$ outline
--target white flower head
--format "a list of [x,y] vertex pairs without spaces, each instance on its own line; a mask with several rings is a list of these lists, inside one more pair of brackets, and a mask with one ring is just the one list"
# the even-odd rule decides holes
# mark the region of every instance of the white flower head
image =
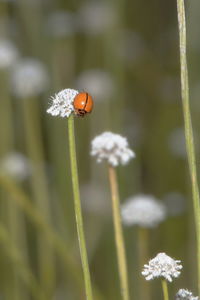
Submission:
[[189,291],[185,289],[181,289],[177,292],[176,296],[176,300],[199,300],[199,297],[194,297],[192,293],[192,292]]
[[142,271],[142,275],[144,276],[146,280],[152,280],[152,279],[161,277],[166,279],[167,281],[172,282],[172,278],[176,278],[181,274],[180,270],[182,269],[182,265],[180,264],[181,260],[175,260],[164,253],[159,253],[156,257],[150,260],[148,265],[144,264],[144,270]]
[[0,40],[0,69],[5,69],[11,67],[16,61],[18,57],[18,51],[16,47],[11,41],[7,40]]
[[47,71],[43,63],[36,59],[32,58],[25,58],[18,62],[14,67],[12,73],[12,80],[13,92],[17,97],[22,98],[31,97],[39,94],[46,90],[49,84],[49,79]]
[[123,165],[127,164],[130,160],[131,159],[135,157],[135,154],[129,147],[127,139],[118,134],[115,134],[111,132],[105,132],[100,135],[95,137],[92,141],[91,146],[91,155],[97,157],[97,162],[101,162],[105,160],[111,165],[115,167],[121,164]]
[[144,195],[140,194],[142,195],[137,195],[133,197],[128,198],[126,202],[121,206],[121,210],[122,220],[125,225],[129,226],[134,225],[138,225],[142,227],[148,228],[152,228],[156,226],[161,222],[165,220],[166,216],[166,207],[152,196],[148,195]]
[[52,116],[69,117],[72,112],[73,114],[74,110],[73,103],[75,96],[79,93],[77,90],[71,89],[63,89],[65,90],[61,90],[58,94],[55,94],[55,96],[51,98],[51,106],[47,109],[47,113],[51,114]]
[[20,181],[24,180],[26,177],[30,175],[31,171],[31,166],[29,161],[23,154],[15,152],[11,152],[13,153],[10,153],[6,156],[0,161],[0,173],[5,175],[10,176]]
[[100,101],[107,100],[113,95],[114,91],[114,83],[112,78],[109,73],[99,69],[91,69],[85,71],[81,73],[77,79],[77,85],[79,90],[86,89],[84,90],[89,90],[95,99],[95,100]]

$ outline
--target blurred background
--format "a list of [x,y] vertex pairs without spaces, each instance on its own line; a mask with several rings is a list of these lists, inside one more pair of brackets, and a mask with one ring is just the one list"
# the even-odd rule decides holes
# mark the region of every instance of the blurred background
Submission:
[[[85,299],[82,272],[75,223],[68,148],[67,120],[46,115],[50,97],[64,88],[72,88],[89,92],[93,97],[95,104],[92,114],[84,118],[75,118],[78,163],[80,179],[82,204],[89,259],[96,299],[121,299],[118,279],[107,169],[104,164],[97,165],[95,159],[90,156],[90,143],[95,136],[105,131],[111,131],[127,137],[130,147],[136,152],[136,158],[127,166],[117,168],[121,202],[134,195],[145,194],[153,195],[166,206],[167,218],[155,228],[147,230],[148,238],[146,260],[141,263],[137,226],[124,227],[131,295],[131,299],[147,299],[142,296],[142,289],[148,290],[149,299],[162,299],[160,281],[146,282],[141,275],[143,264],[160,252],[165,252],[172,257],[182,261],[183,269],[181,276],[170,285],[170,293],[172,300],[178,288],[189,288],[196,294],[196,280],[195,239],[190,182],[185,148],[183,119],[180,92],[178,36],[176,10],[176,1],[112,0],[97,1],[31,0],[0,0],[0,214],[0,299],[11,300],[35,299],[76,300]],[[197,162],[199,166],[199,118],[200,104],[199,100],[200,86],[199,78],[200,50],[199,30],[200,4],[194,0],[186,3],[188,27],[188,52],[191,104],[197,154]]]

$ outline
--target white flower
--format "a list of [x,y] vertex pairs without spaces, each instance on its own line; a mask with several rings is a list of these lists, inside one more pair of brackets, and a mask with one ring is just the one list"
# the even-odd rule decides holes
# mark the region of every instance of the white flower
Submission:
[[82,185],[81,188],[82,201],[83,209],[90,213],[91,213],[97,216],[99,215],[104,218],[109,216],[110,217],[111,212],[110,201],[108,201],[109,197],[106,190],[104,189],[102,185],[95,183],[87,183],[89,184]]
[[189,291],[185,289],[181,289],[177,292],[176,296],[176,300],[197,300],[200,298],[198,297],[194,297],[192,293],[192,292]]
[[113,95],[114,89],[114,84],[112,79],[110,75],[102,70],[98,69],[92,69],[83,72],[80,74],[77,80],[77,85],[79,90],[89,90],[90,92],[97,101],[100,100],[107,100]]
[[166,209],[164,205],[158,201],[152,196],[148,195],[144,195],[140,194],[142,195],[137,195],[133,197],[130,197],[123,205],[122,203],[121,210],[122,220],[124,224],[129,226],[132,225],[138,225],[142,227],[144,227],[151,228],[156,226],[161,222],[165,220],[166,214]]
[[46,31],[49,36],[58,37],[56,38],[61,38],[70,36],[74,34],[76,30],[75,17],[76,16],[72,13],[67,11],[57,11],[49,15],[46,24]]
[[78,17],[80,30],[81,30],[88,34],[93,35],[100,34],[104,32],[109,28],[115,25],[117,20],[117,15],[113,6],[107,2],[99,1],[90,1],[84,3],[79,12],[79,16]]
[[51,105],[48,110],[47,108],[47,113],[51,114],[52,116],[69,117],[72,112],[74,112],[73,102],[75,97],[79,92],[77,90],[71,89],[65,89],[56,94],[55,95],[55,96],[51,98]]
[[49,79],[47,71],[43,63],[36,59],[32,58],[25,58],[17,63],[14,67],[12,73],[12,80],[13,92],[17,97],[22,98],[31,97],[39,94],[46,90],[49,84]]
[[119,165],[120,164],[124,165],[128,163],[131,159],[135,157],[135,153],[130,149],[126,138],[114,133],[110,132],[104,132],[104,133],[96,137],[92,140],[91,147],[92,147],[91,151],[91,155],[97,157],[97,162],[102,162],[100,161],[106,160],[110,165],[114,166],[114,167]]
[[3,158],[0,162],[0,173],[5,175],[10,176],[18,180],[23,180],[28,176],[29,176],[31,172],[31,168],[30,163],[26,157],[23,154],[15,152],[12,152]]
[[170,257],[164,253],[159,253],[156,257],[150,260],[148,265],[144,265],[144,271],[143,269],[142,274],[146,279],[147,280],[151,280],[155,278],[162,277],[163,277],[170,282],[172,282],[172,277],[176,278],[181,274],[180,270],[182,269],[182,265],[180,264],[181,260],[175,260]]
[[7,40],[0,40],[0,69],[3,69],[11,67],[16,61],[18,57],[18,51],[16,47],[11,41]]

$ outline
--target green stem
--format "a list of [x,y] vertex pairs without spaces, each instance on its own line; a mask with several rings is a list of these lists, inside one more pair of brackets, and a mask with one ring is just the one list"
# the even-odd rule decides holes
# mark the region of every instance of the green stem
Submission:
[[168,290],[167,281],[164,279],[161,280],[162,285],[163,293],[164,300],[169,300]]
[[123,234],[122,226],[121,222],[120,205],[119,195],[117,181],[116,171],[114,167],[110,166],[109,167],[109,176],[111,191],[112,205],[115,234],[115,238],[117,253],[118,265],[119,275],[120,279],[121,293],[123,300],[128,300],[129,298],[129,294],[127,268],[125,250]]
[[197,248],[197,257],[198,279],[198,290],[200,295],[200,213],[199,194],[198,181],[197,176],[196,163],[194,142],[193,131],[192,126],[190,108],[189,103],[189,91],[188,74],[186,52],[186,30],[185,13],[184,0],[177,0],[178,20],[179,29],[180,45],[180,54],[181,76],[181,83],[182,99],[183,109],[185,128],[185,134],[187,151],[189,166],[191,181],[192,185],[193,203],[195,223],[196,230]]
[[85,238],[84,234],[83,221],[81,209],[80,195],[79,188],[78,172],[77,168],[76,151],[75,141],[74,126],[74,120],[73,116],[70,116],[68,120],[68,125],[69,143],[69,147],[71,166],[71,170],[72,182],[74,198],[74,205],[75,209],[76,221],[78,236],[80,252],[84,277],[86,292],[86,296],[88,300],[92,300],[93,299],[92,292],[92,288],[89,268],[88,261],[86,246]]
[[[146,261],[147,261],[149,257],[148,250],[149,229],[140,227],[138,229],[138,251],[139,269],[141,269],[144,265]],[[143,299],[148,300],[151,298],[150,285],[148,281],[145,281],[141,278],[139,282],[139,286],[140,298]]]

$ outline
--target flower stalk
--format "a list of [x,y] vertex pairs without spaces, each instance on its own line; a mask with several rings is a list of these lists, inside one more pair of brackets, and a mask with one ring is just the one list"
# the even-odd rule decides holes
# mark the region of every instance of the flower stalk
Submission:
[[169,300],[168,290],[167,281],[164,279],[161,280],[163,293],[164,300]]
[[181,72],[181,85],[182,101],[184,118],[185,130],[185,135],[187,152],[191,182],[192,186],[193,204],[195,223],[196,234],[197,246],[197,255],[198,287],[199,295],[200,293],[200,203],[198,181],[197,177],[196,162],[194,142],[193,131],[191,117],[189,99],[189,92],[188,73],[186,51],[186,28],[185,13],[184,0],[177,0],[178,23],[179,29],[180,62]]
[[83,224],[83,219],[81,210],[80,193],[79,188],[78,171],[77,167],[76,150],[75,142],[74,125],[74,118],[72,114],[68,119],[68,125],[69,147],[71,167],[72,182],[74,198],[74,205],[75,209],[76,221],[80,251],[84,278],[86,292],[86,296],[87,300],[92,300],[93,298],[92,291],[91,278],[90,274],[87,254],[85,238]]
[[108,167],[110,184],[111,190],[112,205],[115,234],[115,238],[117,253],[118,266],[120,281],[121,292],[122,298],[124,300],[129,300],[128,278],[127,272],[127,268],[125,250],[123,234],[122,226],[121,222],[120,205],[118,187],[117,181],[116,170],[113,166],[109,165]]

